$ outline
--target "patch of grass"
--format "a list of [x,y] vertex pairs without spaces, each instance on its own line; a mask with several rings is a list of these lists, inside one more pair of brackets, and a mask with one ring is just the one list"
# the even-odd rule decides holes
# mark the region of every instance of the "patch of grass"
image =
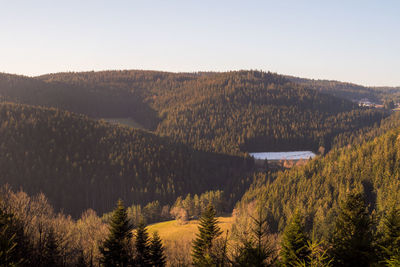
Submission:
[[101,119],[112,124],[119,124],[127,126],[134,128],[141,129],[145,129],[143,126],[132,119],[130,118],[103,118]]
[[[189,241],[193,240],[198,232],[198,220],[190,220],[185,224],[181,224],[175,220],[170,221],[162,222],[150,225],[147,228],[150,234],[157,230],[161,238],[165,241],[185,240],[189,240]],[[223,232],[223,236],[225,236],[227,230],[231,231],[231,229],[233,222],[233,217],[218,217],[219,226]]]

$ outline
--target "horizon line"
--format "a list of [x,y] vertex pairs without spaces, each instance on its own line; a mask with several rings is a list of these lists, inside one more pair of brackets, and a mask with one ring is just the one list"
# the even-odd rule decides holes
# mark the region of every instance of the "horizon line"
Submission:
[[100,72],[104,72],[111,71],[109,72],[118,71],[140,71],[159,72],[179,74],[210,73],[222,73],[244,71],[256,71],[275,74],[283,76],[287,76],[291,77],[311,80],[318,81],[337,82],[355,85],[370,88],[388,87],[391,88],[400,88],[400,85],[372,85],[349,81],[345,81],[332,78],[313,77],[309,77],[303,76],[296,74],[285,74],[269,70],[259,69],[256,68],[252,69],[245,69],[217,70],[212,70],[180,71],[176,70],[156,69],[125,68],[119,69],[115,68],[105,69],[98,68],[100,69],[80,70],[69,70],[52,72],[48,72],[37,74],[15,73],[3,71],[0,71],[0,73],[21,76],[29,78],[37,78],[41,76],[56,74],[67,73],[79,73]]

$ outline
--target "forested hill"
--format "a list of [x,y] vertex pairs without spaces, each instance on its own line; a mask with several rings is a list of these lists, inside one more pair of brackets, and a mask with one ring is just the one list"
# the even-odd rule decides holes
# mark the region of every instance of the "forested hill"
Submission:
[[101,213],[111,210],[118,198],[122,198],[128,205],[132,203],[143,204],[156,199],[165,204],[174,201],[176,197],[190,193],[201,193],[208,190],[221,189],[225,191],[228,198],[233,201],[241,196],[241,190],[246,187],[245,182],[241,180],[252,167],[251,158],[236,157],[196,151],[185,145],[173,143],[169,140],[144,131],[110,125],[106,123],[92,120],[82,115],[78,115],[65,111],[9,103],[0,105],[0,184],[8,183],[15,189],[22,188],[31,195],[42,191],[57,209],[62,209],[68,214],[78,216],[85,209],[92,208]]
[[109,85],[105,86],[99,83],[88,86],[88,85],[65,83],[56,81],[52,82],[45,81],[35,78],[31,78],[23,76],[0,73],[0,101],[5,101],[49,107],[53,107],[87,115],[94,118],[102,118],[131,117],[144,126],[148,128],[154,128],[158,121],[156,112],[143,102],[143,98],[139,95],[124,89],[116,88]]
[[358,101],[364,98],[366,98],[375,103],[380,104],[384,104],[385,101],[393,100],[398,101],[400,98],[400,87],[368,87],[355,84],[351,83],[329,80],[320,80],[308,79],[290,76],[284,76],[289,80],[296,83],[301,84],[309,88],[325,93],[346,99],[353,101]]
[[[63,73],[45,75],[37,78],[47,83],[69,84],[81,88],[108,88],[110,92],[124,92],[143,100],[144,105],[157,112],[157,117],[146,115],[152,125],[156,125],[153,129],[156,134],[168,136],[201,150],[238,154],[242,151],[266,151],[310,149],[316,151],[321,145],[329,150],[334,136],[368,126],[380,121],[386,115],[382,111],[360,108],[350,101],[333,97],[291,82],[283,76],[275,74],[256,71],[241,71],[221,73],[174,73],[147,71],[105,71],[101,72]],[[143,121],[140,114],[134,119]]]
[[[329,235],[329,225],[334,221],[339,201],[344,199],[346,194],[354,188],[364,191],[373,213],[379,221],[384,210],[400,203],[400,113],[392,115],[382,126],[383,130],[396,124],[397,128],[389,130],[385,133],[367,142],[356,143],[352,146],[332,151],[327,156],[318,158],[301,167],[297,167],[287,171],[268,177],[264,174],[258,175],[258,182],[251,186],[238,205],[239,210],[244,210],[248,204],[255,200],[261,200],[269,216],[270,224],[272,231],[281,231],[294,211],[299,208],[307,217],[308,229],[318,234]],[[377,134],[382,131],[374,130],[371,135]]]

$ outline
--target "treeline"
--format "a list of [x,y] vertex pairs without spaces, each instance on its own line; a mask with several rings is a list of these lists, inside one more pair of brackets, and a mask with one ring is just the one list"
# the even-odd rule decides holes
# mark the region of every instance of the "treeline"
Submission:
[[103,71],[101,72],[63,73],[45,75],[34,79],[17,76],[3,75],[3,85],[0,84],[0,94],[10,101],[56,107],[96,117],[130,117],[159,135],[172,137],[175,141],[182,142],[200,150],[233,154],[241,154],[246,151],[311,150],[317,151],[322,145],[328,152],[335,136],[342,133],[348,133],[361,128],[373,125],[387,115],[384,111],[369,109],[361,109],[350,101],[334,97],[292,82],[280,75],[256,71],[241,71],[221,73],[173,73],[149,71]]
[[[367,201],[377,220],[381,223],[386,208],[400,201],[399,191],[400,187],[399,179],[400,161],[400,128],[390,130],[381,136],[368,141],[354,144],[344,148],[333,150],[324,157],[318,157],[304,166],[294,168],[290,170],[273,174],[258,174],[255,182],[246,193],[236,207],[240,210],[245,210],[248,204],[259,198],[265,200],[265,210],[268,214],[269,224],[273,232],[282,231],[287,224],[293,210],[297,207],[302,211],[306,218],[306,228],[308,232],[312,231],[318,236],[323,236],[327,234],[332,223],[337,215],[336,211],[341,200],[345,198],[348,191],[357,188],[365,193]],[[383,129],[393,124],[389,120],[383,124]],[[370,137],[379,134],[380,130],[373,130]],[[397,120],[398,115],[394,115],[392,119]]]
[[[15,192],[8,186],[1,186],[0,191],[0,264],[4,266],[149,266],[164,266],[166,259],[171,262],[181,262],[181,257],[173,251],[180,248],[170,247],[164,251],[164,243],[156,233],[150,237],[145,227],[149,218],[146,213],[136,214],[140,217],[136,222],[132,215],[132,207],[125,208],[123,202],[119,201],[114,211],[99,218],[94,210],[89,209],[83,212],[78,219],[74,219],[62,213],[56,213],[43,193],[31,197],[22,191]],[[216,191],[200,194],[202,213],[220,198],[222,192]],[[118,265],[121,261],[126,265]],[[151,203],[145,209],[155,204]],[[203,205],[207,205],[204,209]]]
[[357,101],[366,98],[378,104],[382,104],[386,101],[391,100],[398,100],[400,95],[400,88],[396,87],[367,87],[351,83],[329,80],[320,80],[308,79],[290,76],[284,76],[294,82],[306,86],[311,89],[353,101],[355,100]]
[[377,137],[384,135],[387,132],[396,128],[400,128],[400,112],[393,112],[387,117],[378,122],[371,126],[361,128],[352,132],[341,133],[334,138],[333,145],[332,149],[339,149],[346,146],[350,146],[359,145],[366,142],[366,141],[370,141]]
[[395,205],[386,208],[382,222],[379,226],[362,192],[352,191],[340,202],[327,239],[321,239],[307,234],[306,219],[299,210],[292,210],[293,214],[280,236],[271,235],[263,202],[257,202],[250,208],[246,210],[246,216],[236,216],[236,222],[232,229],[232,234],[223,233],[218,225],[215,209],[209,204],[200,217],[197,236],[190,244],[190,257],[177,258],[178,253],[169,253],[181,247],[166,248],[157,232],[150,236],[143,221],[136,226],[132,225],[122,201],[119,201],[107,225],[92,211],[86,211],[79,220],[75,221],[61,214],[55,214],[43,195],[31,198],[22,192],[14,193],[4,186],[1,191],[0,214],[0,259],[3,266],[172,266],[348,266],[400,266],[400,209]]
[[158,124],[157,112],[143,102],[143,98],[140,94],[109,85],[95,84],[90,86],[69,84],[57,81],[53,82],[43,81],[37,78],[31,78],[22,76],[0,73],[0,100],[38,106],[52,107],[86,115],[95,118],[108,118],[131,117],[145,127],[152,129]]
[[251,158],[233,156],[197,151],[185,145],[173,142],[166,138],[162,138],[150,133],[91,120],[84,116],[64,111],[13,104],[0,104],[0,184],[8,183],[15,188],[23,188],[28,194],[45,193],[57,211],[61,209],[75,217],[80,215],[82,211],[91,208],[100,213],[110,211],[119,197],[129,204],[134,203],[143,205],[158,199],[161,205],[171,204],[177,197],[190,193],[197,194],[210,190],[224,189],[228,205],[232,206],[252,181],[244,179],[247,173],[252,170],[253,162]]
[[315,151],[322,145],[329,151],[333,137],[340,133],[352,131],[373,124],[387,115],[381,111],[360,109],[353,103],[310,90],[290,82],[282,76],[274,74],[255,71],[245,71],[222,73],[205,73],[183,74],[137,71],[66,73],[47,75],[41,78],[47,81],[60,81],[68,83],[93,86],[97,83],[128,88],[141,89],[147,103],[160,114],[160,121],[155,131],[158,135],[167,135],[201,150],[229,153],[238,153],[242,151],[267,151],[311,149]]
[[337,211],[337,215],[333,220],[331,229],[327,234],[327,239],[319,239],[314,236],[308,235],[306,231],[305,220],[299,211],[295,212],[282,234],[280,256],[280,260],[283,266],[399,266],[400,262],[400,210],[396,204],[386,207],[382,221],[379,227],[373,215],[370,211],[371,208],[366,201],[364,193],[354,191],[347,194],[340,204]]
[[277,238],[270,234],[267,214],[264,209],[265,205],[262,199],[250,208],[245,211],[246,216],[238,216],[230,238],[223,236],[217,224],[215,213],[209,209],[204,212],[201,218],[197,237],[192,243],[192,262],[194,266],[290,266],[294,267],[307,266],[319,266],[323,267],[342,266],[362,267],[367,266],[400,266],[400,210],[396,204],[386,207],[380,226],[371,212],[364,193],[357,190],[353,190],[347,193],[337,209],[337,216],[332,219],[332,226],[327,233],[327,238],[320,238],[312,234],[307,233],[306,224],[307,218],[297,209],[293,210],[289,222]]
[[206,89],[193,91],[192,95],[201,94],[189,105],[178,105],[167,110],[166,117],[159,125],[156,132],[162,135],[173,136],[177,140],[181,140],[197,148],[224,152],[229,153],[241,151],[262,151],[299,150],[310,149],[316,151],[321,145],[329,151],[333,137],[340,133],[350,131],[364,127],[382,119],[386,115],[381,111],[359,109],[350,102],[325,95],[282,81],[273,81],[273,74],[255,73],[239,73],[227,77],[218,83],[214,80]]
[[[131,224],[136,227],[142,222],[148,224],[175,219],[185,224],[189,220],[194,219],[198,219],[210,204],[215,208],[217,215],[226,214],[230,213],[230,207],[221,190],[217,190],[215,191],[208,191],[199,195],[195,194],[194,193],[193,198],[191,194],[187,194],[185,198],[178,197],[172,206],[168,204],[162,206],[158,200],[151,202],[145,205],[134,204],[126,208],[127,216],[128,219]],[[112,212],[103,214],[102,221],[106,223],[110,222],[112,216]]]

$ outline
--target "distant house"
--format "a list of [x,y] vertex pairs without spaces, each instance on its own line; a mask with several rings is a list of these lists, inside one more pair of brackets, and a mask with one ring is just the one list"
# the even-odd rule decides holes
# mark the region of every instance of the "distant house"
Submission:
[[362,99],[358,101],[359,106],[368,107],[372,107],[374,106],[374,102],[373,104],[369,99],[365,98]]
[[375,103],[370,101],[369,99],[365,98],[362,99],[358,101],[358,105],[362,107],[369,107],[380,108],[384,108],[384,105]]

